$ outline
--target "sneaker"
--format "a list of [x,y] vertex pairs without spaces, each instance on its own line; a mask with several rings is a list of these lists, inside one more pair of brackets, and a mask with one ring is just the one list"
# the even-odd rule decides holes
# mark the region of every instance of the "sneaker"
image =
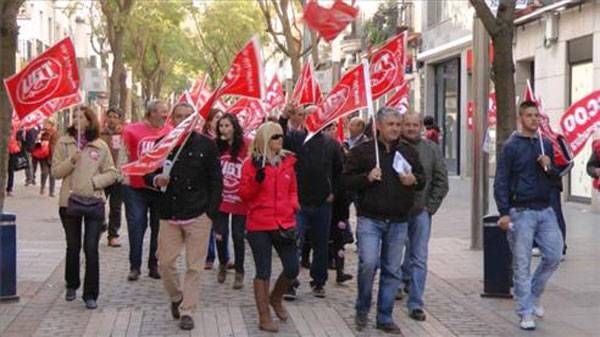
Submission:
[[540,305],[541,306],[534,306],[534,315],[539,318],[543,318],[545,313],[545,311],[544,307]]
[[415,310],[410,310],[409,315],[409,317],[417,321],[424,321],[426,320],[426,316],[425,312],[421,309],[413,309]]
[[326,297],[325,290],[322,285],[316,285],[312,287],[312,289],[313,295],[318,298],[324,298]]
[[536,257],[540,257],[541,256],[541,252],[539,248],[535,247],[533,248],[532,249],[532,256]]
[[297,298],[296,289],[292,284],[292,287],[291,285],[283,296],[283,298],[287,301],[293,301]]
[[131,270],[127,278],[128,281],[136,281],[138,280],[140,275],[140,271],[135,269],[134,269],[132,270]]
[[206,261],[205,263],[204,270],[212,270],[213,268],[213,262]]
[[227,270],[227,266],[223,265],[219,265],[219,270],[217,275],[217,279],[218,283],[224,283],[226,279]]
[[343,284],[345,282],[353,279],[353,275],[347,274],[343,273],[345,274],[338,275],[336,278],[336,282],[339,284]]
[[161,276],[159,272],[157,267],[153,267],[149,269],[148,277],[155,279],[161,279]]
[[385,324],[376,323],[376,329],[380,330],[386,333],[398,335],[402,334],[401,330],[399,326],[393,322]]
[[525,315],[521,317],[520,325],[519,323],[521,329],[524,330],[535,330],[536,328],[534,317],[531,315]]
[[66,290],[65,299],[67,301],[72,301],[76,299],[76,289],[67,288]]
[[113,237],[108,239],[108,246],[116,248],[117,247],[121,247],[121,245],[120,241],[118,237]]
[[367,326],[368,322],[368,315],[366,314],[360,313],[356,313],[355,319],[355,323],[357,327],[357,330],[361,331],[362,330]]
[[97,308],[97,302],[93,299],[89,299],[85,300],[85,305],[87,309],[93,310]]
[[181,318],[179,325],[179,327],[183,330],[192,330],[194,327],[194,322],[191,316],[185,315],[184,314]]
[[243,287],[244,273],[236,273],[235,276],[234,284],[233,285],[233,289],[240,289]]
[[171,313],[173,318],[176,319],[180,319],[180,314],[179,307],[181,304],[183,300],[183,298],[177,302],[171,302]]

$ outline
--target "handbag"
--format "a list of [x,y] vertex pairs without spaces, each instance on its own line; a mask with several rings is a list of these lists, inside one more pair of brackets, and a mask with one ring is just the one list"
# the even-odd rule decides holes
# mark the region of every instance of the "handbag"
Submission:
[[17,171],[25,169],[29,167],[29,162],[27,158],[25,153],[22,151],[14,155],[16,156],[14,163],[15,163],[14,167],[14,171]]
[[83,196],[75,194],[71,194],[68,200],[67,213],[68,215],[76,217],[86,217],[103,220],[104,219],[105,213],[105,208],[104,201],[102,198],[86,196]]
[[278,230],[278,234],[280,238],[284,241],[296,242],[297,238],[298,238],[298,234],[296,226],[286,229],[280,226],[279,226]]

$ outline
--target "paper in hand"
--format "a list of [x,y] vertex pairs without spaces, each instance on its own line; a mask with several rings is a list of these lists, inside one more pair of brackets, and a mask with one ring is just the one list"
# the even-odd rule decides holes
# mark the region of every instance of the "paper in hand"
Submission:
[[399,174],[404,175],[408,174],[412,172],[412,168],[408,161],[404,158],[400,152],[396,151],[394,158],[393,167],[395,171]]

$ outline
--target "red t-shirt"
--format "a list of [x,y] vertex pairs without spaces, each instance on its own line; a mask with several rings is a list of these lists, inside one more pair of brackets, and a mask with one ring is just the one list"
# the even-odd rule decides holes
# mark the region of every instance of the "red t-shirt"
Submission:
[[[163,136],[172,128],[168,125],[162,128],[158,128],[152,127],[148,122],[143,121],[127,125],[123,128],[122,137],[123,144],[127,147],[130,162],[136,161],[138,158],[152,149],[157,139]],[[134,188],[142,188],[146,187],[142,176],[130,176],[130,186]]]
[[240,197],[238,192],[239,192],[241,177],[242,165],[247,155],[247,143],[246,139],[243,146],[240,150],[236,159],[233,161],[229,150],[221,155],[221,164],[223,179],[222,201],[218,211],[239,215],[245,215],[247,211],[246,206]]

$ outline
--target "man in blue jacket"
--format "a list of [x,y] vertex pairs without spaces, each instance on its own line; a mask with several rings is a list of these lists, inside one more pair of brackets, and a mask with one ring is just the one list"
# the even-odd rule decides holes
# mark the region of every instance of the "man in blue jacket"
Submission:
[[[540,140],[539,123],[539,114],[536,104],[530,101],[524,101],[519,107],[519,114],[522,130],[511,135],[504,145],[498,161],[494,186],[494,195],[501,218],[498,222],[499,227],[508,231],[507,236],[513,255],[513,271],[514,293],[517,299],[517,313],[520,317],[520,328],[526,330],[535,330],[535,317],[543,317],[543,309],[540,304],[540,299],[547,281],[559,265],[563,247],[563,239],[557,221],[556,215],[550,204],[552,185],[551,178],[557,174],[553,161],[553,151],[550,141],[546,139]],[[531,251],[534,240],[537,242],[542,253],[542,258],[532,278],[530,268],[532,254]]]

